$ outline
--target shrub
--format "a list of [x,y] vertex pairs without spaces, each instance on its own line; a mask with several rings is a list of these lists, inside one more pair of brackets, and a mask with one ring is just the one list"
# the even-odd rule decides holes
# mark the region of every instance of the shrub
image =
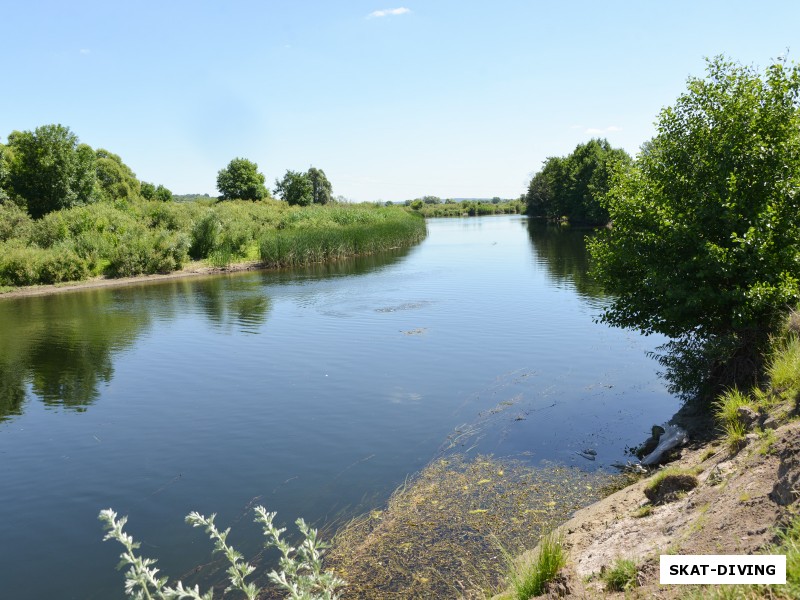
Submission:
[[32,224],[32,220],[26,211],[25,211],[12,202],[0,202],[0,242],[15,238],[25,239],[29,235]]
[[86,262],[73,250],[66,246],[45,249],[31,246],[25,246],[16,241],[0,245],[0,284],[5,285],[19,286],[43,284],[48,284],[85,279],[90,271]]
[[222,226],[218,215],[214,211],[209,211],[199,219],[192,229],[189,253],[192,258],[199,259],[207,257],[213,250],[216,246],[222,230]]
[[107,273],[114,277],[127,277],[141,274],[166,273],[173,271],[182,267],[187,258],[190,244],[189,238],[185,234],[171,232],[164,230],[141,230],[130,232],[121,238],[119,244],[110,252]]
[[[273,569],[267,576],[288,597],[296,600],[335,600],[339,597],[337,591],[346,583],[330,572],[322,569],[322,555],[329,544],[318,539],[316,530],[311,528],[301,518],[295,522],[304,539],[298,547],[293,547],[281,538],[286,528],[276,528],[273,522],[276,513],[267,512],[263,506],[256,506],[256,523],[261,523],[268,547],[275,547],[280,551],[279,572]],[[138,556],[133,552],[141,545],[123,530],[128,517],[117,518],[117,514],[109,508],[100,512],[98,518],[102,521],[107,532],[103,540],[115,539],[125,547],[119,566],[127,566],[125,589],[128,596],[134,598],[151,598],[167,600],[193,599],[198,600],[212,600],[213,591],[201,595],[198,586],[187,589],[180,580],[172,587],[167,586],[168,577],[158,577],[158,569],[153,567],[155,560]],[[227,571],[230,583],[225,592],[236,590],[244,594],[248,600],[254,600],[263,592],[255,584],[244,581],[256,570],[253,566],[243,560],[243,556],[225,541],[231,529],[220,532],[214,523],[215,514],[207,518],[193,511],[186,518],[186,522],[195,527],[202,527],[214,542],[214,552],[223,554],[230,564]]]

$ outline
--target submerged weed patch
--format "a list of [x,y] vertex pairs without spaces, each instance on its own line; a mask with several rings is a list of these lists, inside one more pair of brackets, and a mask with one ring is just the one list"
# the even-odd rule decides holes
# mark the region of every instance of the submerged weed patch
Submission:
[[551,465],[533,468],[519,461],[480,457],[472,460],[456,455],[434,461],[416,477],[394,493],[384,511],[375,511],[347,523],[334,538],[327,564],[349,583],[344,598],[441,598],[450,597],[483,598],[487,591],[499,587],[508,571],[503,549],[513,553],[536,544],[542,535],[567,519],[573,511],[598,499],[600,486],[610,476],[603,474],[588,474],[577,469]]

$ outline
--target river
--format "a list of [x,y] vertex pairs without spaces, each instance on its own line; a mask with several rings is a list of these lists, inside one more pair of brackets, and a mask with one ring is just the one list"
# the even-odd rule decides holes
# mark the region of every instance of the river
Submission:
[[[595,321],[606,300],[586,275],[585,231],[542,227],[518,216],[429,220],[429,237],[412,249],[292,271],[241,273],[0,301],[0,597],[20,599],[58,598],[93,599],[122,598],[122,574],[114,569],[122,547],[103,541],[97,513],[108,506],[130,517],[129,530],[168,575],[184,575],[210,559],[211,542],[182,521],[188,512],[218,513],[218,524],[233,527],[230,540],[252,557],[260,544],[250,508],[258,503],[278,512],[277,522],[290,523],[300,516],[330,530],[340,520],[382,504],[395,487],[438,455],[453,451],[518,457],[535,464],[544,459],[592,470],[626,458],[624,448],[645,438],[652,424],[667,420],[679,406],[656,375],[657,365],[646,353],[665,340],[607,327]],[[576,454],[586,448],[598,452],[594,462]]]

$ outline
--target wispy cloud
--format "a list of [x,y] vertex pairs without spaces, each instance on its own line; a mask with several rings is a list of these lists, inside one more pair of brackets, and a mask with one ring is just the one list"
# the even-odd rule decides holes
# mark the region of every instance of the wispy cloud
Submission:
[[411,12],[409,8],[403,7],[398,8],[378,10],[374,11],[367,16],[368,19],[385,17],[390,16],[396,16],[406,14]]
[[605,128],[589,128],[585,130],[585,133],[593,135],[598,135],[622,131],[622,128],[612,125]]
[[88,49],[84,48],[82,49],[80,49],[79,52],[82,55],[88,55],[92,52]]

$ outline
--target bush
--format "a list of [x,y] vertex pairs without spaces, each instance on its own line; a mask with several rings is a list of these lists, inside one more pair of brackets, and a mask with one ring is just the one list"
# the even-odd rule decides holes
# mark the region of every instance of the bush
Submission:
[[0,202],[0,243],[13,238],[18,238],[23,239],[27,238],[30,233],[32,224],[32,220],[27,213],[15,204],[11,202]]
[[48,284],[85,279],[91,273],[87,264],[74,250],[64,245],[46,249],[21,245],[18,241],[0,245],[0,284],[4,285],[21,286],[43,284]]
[[[305,539],[296,549],[280,538],[286,529],[275,527],[273,521],[276,513],[269,513],[261,506],[256,506],[256,521],[262,525],[267,547],[276,547],[281,553],[279,564],[280,572],[273,570],[268,574],[269,579],[284,592],[284,596],[296,600],[335,600],[339,597],[337,591],[346,583],[331,572],[322,570],[322,555],[329,544],[317,539],[317,531],[311,528],[300,518],[295,523]],[[158,569],[152,567],[156,560],[136,556],[134,552],[140,545],[128,534],[122,531],[128,517],[117,519],[117,515],[111,508],[100,512],[99,517],[107,533],[103,540],[115,539],[125,547],[119,566],[127,566],[125,590],[131,598],[153,598],[167,600],[193,599],[198,600],[211,600],[213,591],[201,595],[198,587],[186,588],[180,580],[172,587],[167,586],[168,578],[158,576]],[[224,592],[236,590],[244,594],[248,600],[255,600],[264,590],[257,589],[257,585],[244,581],[256,568],[244,561],[242,555],[226,543],[226,539],[230,529],[220,532],[214,523],[215,514],[207,518],[193,511],[186,518],[186,522],[195,527],[202,527],[214,542],[214,552],[223,554],[230,564],[228,571],[230,585]]]
[[199,259],[207,257],[213,250],[216,246],[221,233],[222,227],[219,217],[215,212],[209,211],[198,220],[192,229],[189,253],[192,258]]
[[146,229],[139,231],[132,231],[121,238],[119,244],[111,251],[106,273],[113,277],[128,277],[142,274],[167,273],[181,268],[187,259],[190,245],[189,237],[184,234],[171,232],[164,230],[151,231]]

